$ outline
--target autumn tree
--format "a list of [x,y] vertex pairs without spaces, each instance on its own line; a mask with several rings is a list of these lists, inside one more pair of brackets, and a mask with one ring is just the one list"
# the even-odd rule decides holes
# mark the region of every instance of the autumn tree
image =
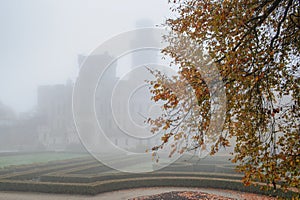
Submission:
[[[208,148],[211,154],[216,153],[220,147],[230,145],[228,138],[233,137],[236,141],[233,162],[237,163],[238,170],[244,173],[244,182],[247,186],[254,181],[260,181],[272,186],[295,187],[299,189],[300,183],[300,114],[299,110],[300,94],[300,30],[300,0],[173,0],[168,2],[175,17],[167,20],[165,25],[171,32],[163,38],[169,44],[162,52],[173,59],[171,65],[179,66],[178,76],[170,77],[158,71],[151,71],[156,77],[155,81],[150,82],[153,101],[162,101],[164,114],[156,119],[149,119],[153,132],[165,131],[161,145],[153,148],[154,152],[168,143],[172,143],[173,150],[171,154],[180,153],[197,149],[204,150]],[[226,105],[222,107],[226,109],[217,114],[213,111],[225,101]],[[213,120],[222,122],[214,123],[214,127],[210,126]],[[224,121],[215,119],[223,116]],[[224,95],[216,94],[219,90]],[[208,57],[212,62],[206,61]]]

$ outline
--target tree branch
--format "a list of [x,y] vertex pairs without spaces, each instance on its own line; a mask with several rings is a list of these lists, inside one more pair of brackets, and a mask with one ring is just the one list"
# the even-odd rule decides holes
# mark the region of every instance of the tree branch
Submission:
[[288,11],[291,5],[292,5],[292,1],[294,0],[289,0],[288,4],[285,10],[283,17],[279,23],[278,24],[277,30],[275,35],[271,40],[270,46],[272,49],[275,41],[279,36],[281,29],[282,24],[285,20],[287,16]]

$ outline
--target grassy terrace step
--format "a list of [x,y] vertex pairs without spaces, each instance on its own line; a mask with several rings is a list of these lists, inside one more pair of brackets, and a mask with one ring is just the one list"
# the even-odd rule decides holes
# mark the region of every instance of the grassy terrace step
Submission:
[[91,161],[83,161],[72,163],[67,163],[60,165],[53,165],[40,167],[36,167],[32,166],[32,167],[25,171],[18,172],[7,174],[5,174],[0,176],[0,180],[3,179],[23,180],[24,179],[32,179],[36,178],[41,175],[44,174],[60,170],[68,169],[76,167],[85,166],[90,164],[94,164],[97,162],[93,160],[89,160]]
[[220,164],[187,164],[179,165],[175,164],[174,166],[173,164],[169,166],[159,170],[162,171],[173,171],[198,172],[221,172],[232,173],[236,173],[234,168],[235,166],[236,165]]
[[64,160],[58,161],[50,161],[46,163],[38,163],[22,165],[6,167],[1,169],[0,167],[0,175],[3,175],[11,173],[22,172],[35,168],[47,168],[52,166],[56,166],[70,164],[74,163],[72,164],[83,162],[87,162],[85,161],[91,160],[91,157],[85,157],[81,158],[76,158]]
[[[47,173],[48,176],[64,176],[70,174],[77,176],[84,176],[86,177],[92,174],[93,176],[98,175],[108,171],[116,171],[107,166],[100,163],[100,162],[97,162],[93,163],[84,163],[86,164],[81,166],[75,167],[70,167],[63,170],[56,171],[51,173]],[[126,163],[130,166],[131,165],[135,165],[132,163],[132,159],[134,158],[124,159],[119,158],[117,159],[112,159],[112,162],[122,162],[122,164]],[[41,176],[41,180],[43,177],[44,176]]]
[[132,178],[113,180],[99,181],[92,183],[47,183],[49,182],[39,183],[27,181],[16,181],[6,180],[0,181],[0,190],[17,191],[29,191],[34,192],[57,193],[68,193],[72,194],[93,195],[104,192],[108,192],[116,190],[125,189],[137,188],[144,187],[198,187],[217,188],[235,190],[275,196],[279,196],[287,198],[291,198],[291,197],[299,194],[290,191],[286,193],[280,190],[275,191],[260,191],[259,186],[255,186],[245,187],[240,181],[236,180],[216,178],[200,177],[189,177],[191,176],[177,177],[164,176],[162,177],[148,177]]
[[[153,166],[153,170],[158,169],[158,171],[172,171],[177,172],[175,171],[190,172],[207,172],[226,173],[235,174],[237,173],[234,168],[235,168],[235,165],[230,164],[196,164],[180,162],[177,162],[161,169],[159,169],[155,166]],[[108,167],[104,167],[100,165],[99,166],[95,165],[96,166],[92,166],[84,168],[84,167],[80,170],[73,170],[71,169],[70,171],[66,170],[67,171],[63,173],[74,174],[83,174],[87,176],[92,175],[99,174],[103,173],[104,169],[107,171],[107,169],[111,169]],[[122,165],[126,162],[128,166],[134,166],[137,164],[132,163],[127,160],[123,161],[122,159]],[[117,161],[120,162],[120,160]]]
[[6,168],[12,166],[25,165],[29,165],[35,163],[46,163],[52,161],[66,160],[68,159],[86,157],[90,157],[89,154],[84,153],[80,153],[60,152],[23,152],[5,153],[1,153],[0,151],[0,169],[2,168]]
[[[81,176],[87,176],[84,174],[85,173],[81,174],[82,171],[86,171],[95,168],[99,169],[103,173],[107,171],[111,171],[112,169],[100,163],[87,163],[83,165],[81,165],[76,167],[68,168],[61,170],[50,173],[44,176],[69,176],[67,175],[72,174],[76,176],[76,174],[83,175]],[[41,177],[43,177],[42,175]]]

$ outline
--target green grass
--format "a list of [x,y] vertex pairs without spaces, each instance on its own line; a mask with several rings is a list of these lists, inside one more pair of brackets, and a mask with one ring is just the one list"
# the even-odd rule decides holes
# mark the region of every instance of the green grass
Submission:
[[0,156],[0,168],[5,168],[3,167],[22,165],[36,163],[43,163],[51,161],[62,160],[63,160],[82,157],[87,156],[87,154],[81,153],[71,153],[53,152],[49,152],[45,153],[40,153],[24,154],[16,155],[4,156]]

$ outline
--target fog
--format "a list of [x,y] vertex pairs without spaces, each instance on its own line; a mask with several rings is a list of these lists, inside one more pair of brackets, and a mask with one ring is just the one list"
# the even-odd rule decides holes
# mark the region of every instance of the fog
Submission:
[[78,73],[78,55],[81,54],[87,55],[100,44],[115,35],[134,29],[138,20],[143,19],[152,20],[153,26],[161,24],[169,13],[167,1],[153,0],[155,1],[139,0],[121,1],[113,0],[109,1],[89,0],[26,0],[22,1],[16,0],[0,0],[0,23],[1,27],[0,36],[0,102],[14,110],[16,113],[29,111],[35,108],[37,101],[37,89],[39,85],[43,85],[64,84],[68,79],[75,80]]
[[[56,150],[65,149],[66,145],[73,146],[80,143],[75,128],[72,113],[72,91],[78,75],[82,57],[87,57],[100,45],[114,36],[137,28],[148,27],[153,27],[161,25],[170,13],[168,8],[167,1],[156,0],[152,1],[140,0],[121,1],[113,0],[109,1],[89,0],[26,0],[22,1],[16,0],[0,0],[0,23],[1,27],[0,36],[0,129],[0,147],[2,151],[19,150]],[[120,62],[113,76],[120,77],[128,70],[132,59],[129,57]],[[62,145],[53,144],[66,143]]]

